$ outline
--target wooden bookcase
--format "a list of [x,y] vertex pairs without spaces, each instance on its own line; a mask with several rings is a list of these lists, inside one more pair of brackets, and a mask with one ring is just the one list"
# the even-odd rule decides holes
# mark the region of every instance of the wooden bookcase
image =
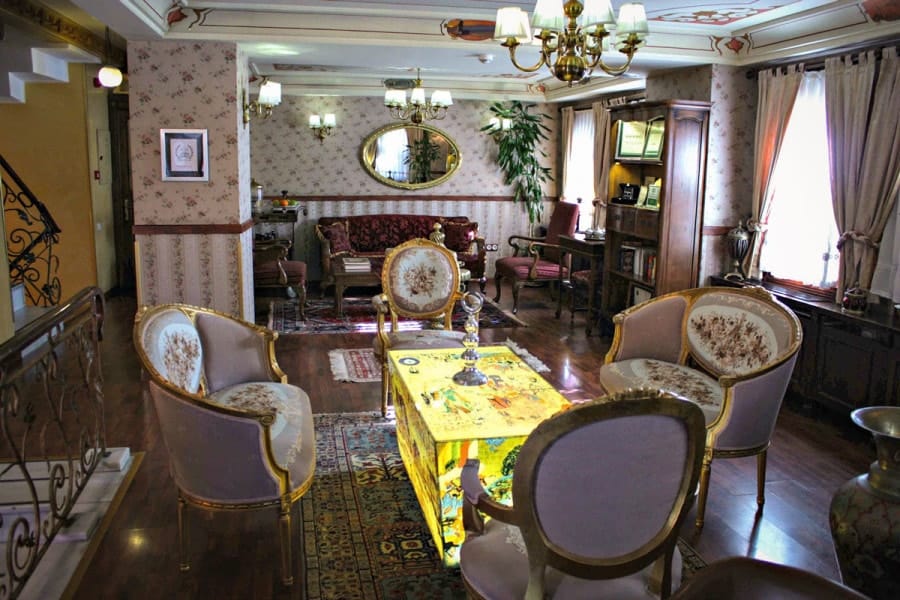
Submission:
[[[669,100],[634,104],[611,109],[611,161],[609,167],[609,202],[606,219],[606,243],[602,292],[602,314],[607,318],[645,298],[696,286],[698,281],[710,103],[695,101]],[[660,121],[663,125],[662,153],[648,152],[658,158],[634,157],[616,158],[619,141],[620,123],[654,123],[658,134]],[[620,195],[620,184],[646,185],[650,181],[658,183],[658,207],[612,203],[612,198]],[[644,258],[636,268],[629,268],[629,254]],[[646,268],[650,255],[655,255],[653,273]]]

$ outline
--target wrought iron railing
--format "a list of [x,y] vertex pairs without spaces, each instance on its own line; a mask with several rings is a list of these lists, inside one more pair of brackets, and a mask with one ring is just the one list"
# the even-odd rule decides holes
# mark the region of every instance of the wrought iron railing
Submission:
[[87,288],[65,304],[46,313],[20,330],[15,337],[0,346],[0,486],[10,485],[28,498],[26,502],[16,501],[14,506],[4,506],[0,518],[0,525],[5,533],[5,556],[0,556],[0,599],[17,598],[60,529],[72,521],[70,513],[98,464],[106,453],[106,442],[100,347],[104,302],[99,288]]
[[3,206],[6,224],[7,248],[11,286],[21,283],[31,304],[38,306],[54,306],[59,303],[61,296],[60,282],[58,278],[59,258],[53,252],[55,244],[59,242],[60,229],[45,205],[33,194],[4,158],[0,155],[0,178],[2,182]]

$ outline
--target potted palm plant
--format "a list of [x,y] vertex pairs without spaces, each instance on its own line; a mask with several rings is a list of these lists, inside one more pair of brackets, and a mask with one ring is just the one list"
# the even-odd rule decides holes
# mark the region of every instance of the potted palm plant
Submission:
[[409,183],[423,183],[428,182],[431,178],[431,174],[432,162],[440,156],[440,147],[437,143],[431,142],[430,133],[426,129],[420,139],[414,141],[407,146],[407,155],[404,160],[405,164],[409,165]]
[[504,183],[514,186],[514,200],[523,202],[532,224],[540,222],[543,211],[543,182],[552,181],[551,168],[540,165],[540,159],[546,157],[546,153],[538,148],[539,143],[549,138],[546,134],[550,129],[543,123],[544,114],[533,114],[529,111],[532,105],[525,105],[519,101],[513,101],[507,105],[497,102],[489,108],[500,123],[509,122],[509,127],[499,129],[494,125],[488,125],[480,129],[491,133],[498,147],[497,162],[504,174]]

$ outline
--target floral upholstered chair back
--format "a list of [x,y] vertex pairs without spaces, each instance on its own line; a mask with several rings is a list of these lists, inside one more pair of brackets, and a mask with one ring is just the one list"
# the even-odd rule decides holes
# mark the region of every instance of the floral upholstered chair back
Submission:
[[685,318],[685,342],[692,357],[702,368],[714,375],[742,376],[765,368],[793,350],[798,335],[796,318],[782,305],[766,295],[754,295],[736,291],[718,290],[699,294],[691,305]]
[[160,376],[171,384],[190,394],[199,394],[203,386],[203,357],[200,336],[191,318],[183,312],[173,307],[146,315],[137,332],[141,346],[146,355],[147,359]]
[[391,308],[397,314],[407,317],[430,317],[452,312],[453,305],[459,299],[460,275],[459,267],[454,253],[446,248],[425,239],[414,239],[399,246],[388,254],[382,272],[382,286],[385,294],[389,296]]

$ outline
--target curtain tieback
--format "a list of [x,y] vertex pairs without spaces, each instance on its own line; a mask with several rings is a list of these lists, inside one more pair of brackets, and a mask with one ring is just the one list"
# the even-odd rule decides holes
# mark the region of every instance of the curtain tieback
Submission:
[[879,244],[872,241],[870,237],[858,231],[852,230],[843,233],[837,241],[837,249],[840,251],[848,240],[865,244],[869,247],[874,249],[878,248]]

